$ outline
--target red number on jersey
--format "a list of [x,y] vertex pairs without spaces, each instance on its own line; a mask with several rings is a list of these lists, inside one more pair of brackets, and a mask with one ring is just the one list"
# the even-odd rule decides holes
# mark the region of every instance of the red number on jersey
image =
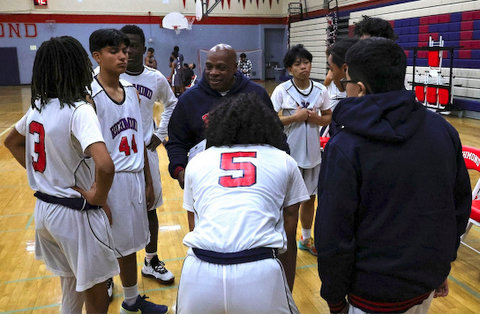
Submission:
[[[120,152],[124,152],[126,156],[129,156],[130,154],[130,147],[128,143],[128,140],[126,136],[125,136],[121,138],[121,141],[119,146],[119,150]],[[131,147],[134,153],[137,153],[137,147],[134,134],[132,134],[132,142]]]
[[45,132],[44,128],[42,124],[35,121],[32,121],[29,125],[29,134],[38,134],[39,140],[34,142],[34,151],[37,155],[37,161],[32,155],[32,166],[35,171],[43,173],[46,168],[46,162],[45,141],[44,143],[45,136]]
[[251,157],[256,158],[256,152],[234,152],[230,153],[221,153],[221,163],[220,168],[224,170],[243,170],[243,175],[234,179],[233,176],[223,176],[219,178],[219,184],[224,187],[246,187],[254,185],[256,182],[256,166],[250,162],[235,162],[233,159],[237,157]]

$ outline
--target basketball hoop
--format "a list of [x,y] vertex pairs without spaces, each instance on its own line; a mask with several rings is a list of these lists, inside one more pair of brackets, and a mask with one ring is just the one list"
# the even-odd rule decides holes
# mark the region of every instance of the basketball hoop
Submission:
[[184,29],[191,29],[191,25],[189,26],[190,22],[184,15],[178,12],[171,12],[164,17],[162,21],[162,27],[165,28],[174,30],[177,35],[180,34],[181,30]]

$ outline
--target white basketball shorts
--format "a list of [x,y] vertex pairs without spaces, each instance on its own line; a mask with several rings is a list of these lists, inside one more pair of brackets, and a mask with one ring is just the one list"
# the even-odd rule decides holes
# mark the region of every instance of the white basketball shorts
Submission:
[[308,191],[309,195],[315,195],[317,194],[318,182],[321,164],[319,164],[313,168],[305,169],[306,168],[302,168],[298,167],[301,173]]
[[44,261],[48,269],[57,275],[65,277],[76,276],[76,291],[80,292],[88,289],[99,283],[103,282],[119,273],[119,267],[114,251],[114,244],[111,229],[106,215],[102,209],[83,211],[74,210],[57,204],[52,204],[37,200],[35,208],[35,257]]
[[148,244],[150,235],[149,231],[145,197],[145,184],[143,171],[134,173],[132,172],[116,172],[112,186],[109,192],[107,201],[112,213],[112,232],[115,243],[117,257],[126,256],[143,249]]
[[161,178],[159,168],[159,160],[157,151],[152,151],[147,149],[147,152],[149,167],[151,174],[155,198],[154,205],[147,210],[153,210],[161,206],[163,203]]
[[299,313],[294,302],[285,277],[283,269],[279,260],[271,258],[253,262],[231,265],[221,265],[205,262],[197,258],[190,248],[183,265],[177,296],[177,313]]

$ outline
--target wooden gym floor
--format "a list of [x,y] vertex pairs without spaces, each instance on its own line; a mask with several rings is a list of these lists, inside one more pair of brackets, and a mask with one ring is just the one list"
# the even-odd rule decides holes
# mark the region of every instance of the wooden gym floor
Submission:
[[[6,135],[15,123],[29,107],[30,99],[30,90],[28,86],[0,87],[0,259],[2,267],[0,269],[0,313],[60,313],[61,292],[59,279],[47,271],[43,263],[34,259],[34,225],[33,212],[35,200],[28,184],[25,170],[17,164],[3,144]],[[159,255],[176,277],[175,283],[165,286],[139,275],[138,284],[141,293],[145,293],[155,302],[165,304],[171,308],[175,302],[182,263],[187,249],[182,245],[182,240],[188,229],[186,213],[182,206],[182,191],[175,180],[171,179],[167,171],[168,163],[165,148],[162,146],[158,148],[163,189],[164,205],[157,210],[159,221]],[[480,256],[462,245],[458,252],[458,258],[453,264],[449,279],[450,293],[448,297],[434,300],[429,313],[480,313]],[[303,251],[298,251],[298,257],[295,286],[293,296],[301,313],[328,313],[328,307],[319,294],[320,282],[317,272],[316,258]],[[449,116],[445,118],[456,127],[460,134],[463,144],[480,147],[480,121]],[[114,279],[116,286],[114,292],[115,297],[110,306],[109,313],[118,313],[122,299],[121,283],[118,276]],[[480,228],[473,227],[468,240],[473,247],[480,248]],[[141,251],[137,255],[139,274],[145,253]],[[267,80],[266,88],[271,93],[276,84]],[[478,175],[474,175],[471,182],[476,182]]]

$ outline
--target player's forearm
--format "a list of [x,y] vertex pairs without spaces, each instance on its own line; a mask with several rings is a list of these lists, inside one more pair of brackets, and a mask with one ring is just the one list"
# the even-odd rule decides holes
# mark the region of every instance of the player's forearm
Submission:
[[93,202],[97,205],[102,205],[106,203],[108,196],[108,194],[112,184],[115,172],[114,165],[112,161],[110,164],[106,163],[102,165],[96,165],[95,171],[96,173],[96,191]]
[[89,200],[92,204],[97,205],[102,205],[106,203],[109,191],[112,184],[115,172],[115,167],[113,162],[109,154],[105,144],[102,142],[99,142],[92,144],[86,149],[86,153],[92,157],[94,161],[95,165],[95,193],[92,199]]
[[189,230],[190,232],[194,230],[195,224],[194,213],[190,211],[187,211],[188,221],[189,226]]
[[295,122],[297,122],[297,117],[295,115],[291,115],[289,116],[279,116],[280,120],[284,126],[289,125]]
[[26,154],[25,147],[25,136],[21,135],[14,127],[8,135],[4,142],[4,144],[7,148],[12,154],[13,156],[22,167],[26,168],[25,155]]
[[326,110],[328,111],[323,111],[322,110],[321,115],[319,115],[313,112],[309,115],[308,122],[314,124],[321,126],[325,126],[331,123],[332,118],[332,114],[331,110]]

